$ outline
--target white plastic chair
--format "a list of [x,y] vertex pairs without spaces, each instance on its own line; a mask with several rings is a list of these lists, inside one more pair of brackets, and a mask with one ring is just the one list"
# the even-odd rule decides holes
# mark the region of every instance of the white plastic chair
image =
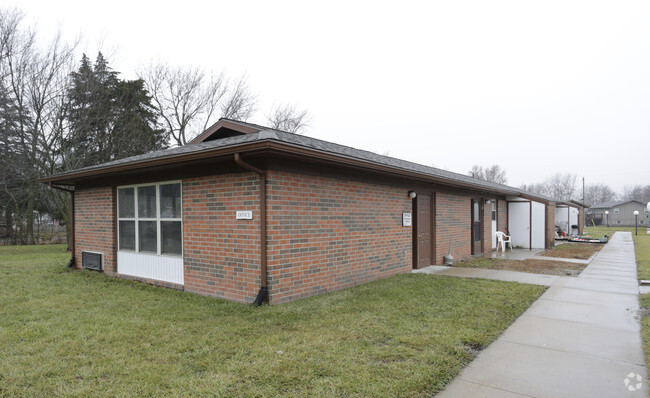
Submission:
[[506,249],[506,243],[509,243],[511,251],[512,251],[512,246],[511,237],[503,232],[501,231],[497,231],[496,233],[497,243],[497,248],[496,249],[497,253],[500,245],[503,253]]

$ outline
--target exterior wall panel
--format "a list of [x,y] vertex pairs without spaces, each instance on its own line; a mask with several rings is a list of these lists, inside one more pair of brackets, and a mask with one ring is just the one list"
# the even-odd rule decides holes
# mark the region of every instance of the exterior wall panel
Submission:
[[118,251],[118,261],[119,273],[125,275],[154,280],[168,282],[180,285],[184,285],[183,268],[183,261],[182,257],[161,256],[134,252]]
[[465,259],[471,257],[471,243],[472,237],[471,230],[472,226],[471,209],[471,197],[455,193],[437,192],[436,197],[435,211],[436,223],[436,255],[435,264],[443,264],[443,256],[449,254],[449,247],[451,241],[451,253],[455,260]]
[[[260,283],[260,235],[259,178],[255,173],[231,174],[187,179],[183,181],[183,220],[184,276],[185,290],[244,303],[253,301],[259,289]],[[236,211],[253,211],[253,220],[236,219]]]
[[104,271],[109,274],[114,274],[116,270],[115,247],[115,220],[113,190],[110,186],[101,188],[81,189],[75,191],[75,220],[74,224],[75,232],[75,251],[74,255],[77,267],[81,269],[82,251],[88,251],[102,253],[103,257]]
[[330,177],[312,176],[280,171],[270,171],[268,175],[268,247],[269,287],[271,303],[280,303],[353,286],[400,273],[409,272],[412,268],[412,227],[402,227],[402,213],[412,213],[412,202],[405,188],[354,181]]
[[530,202],[520,201],[522,202],[510,201],[508,208],[508,221],[509,223],[508,228],[510,232],[513,247],[518,248],[530,248]]
[[546,230],[546,208],[545,204],[537,202],[531,202],[532,206],[532,248],[545,248],[546,246],[545,234]]

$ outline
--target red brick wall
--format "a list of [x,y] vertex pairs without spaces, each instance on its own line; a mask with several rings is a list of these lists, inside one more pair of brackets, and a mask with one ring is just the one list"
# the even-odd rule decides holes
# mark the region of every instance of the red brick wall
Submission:
[[106,273],[111,274],[115,273],[115,245],[114,238],[115,218],[113,202],[113,190],[109,187],[81,189],[75,191],[75,212],[74,216],[75,242],[75,259],[77,268],[81,268],[82,262],[82,251],[103,252],[104,269]]
[[508,216],[507,211],[507,200],[497,200],[497,230],[505,233],[508,225],[507,218]]
[[435,204],[436,230],[436,257],[433,263],[438,264],[443,264],[443,256],[448,254],[450,238],[452,242],[452,248],[451,253],[455,260],[471,257],[471,197],[448,193],[441,192],[437,192]]
[[412,227],[402,227],[402,213],[412,212],[412,204],[405,188],[379,185],[326,177],[309,176],[286,172],[270,171],[268,177],[268,254],[270,299],[273,304],[280,303],[357,285],[403,272],[409,272],[412,268]]
[[[240,302],[253,302],[260,285],[260,246],[259,177],[253,173],[242,173],[187,179],[183,181],[183,221],[184,273],[185,291],[214,296]],[[253,220],[236,220],[236,210],[253,210]]]

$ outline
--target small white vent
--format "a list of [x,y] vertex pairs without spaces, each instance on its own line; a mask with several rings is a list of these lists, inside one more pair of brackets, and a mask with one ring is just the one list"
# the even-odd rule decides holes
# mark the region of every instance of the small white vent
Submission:
[[103,254],[101,253],[90,252],[82,251],[82,268],[98,271],[103,271]]

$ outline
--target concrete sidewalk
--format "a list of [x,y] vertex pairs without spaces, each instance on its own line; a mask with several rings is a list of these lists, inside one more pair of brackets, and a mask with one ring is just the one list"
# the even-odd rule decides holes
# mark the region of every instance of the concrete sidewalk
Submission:
[[442,266],[430,266],[425,268],[411,271],[414,273],[421,273],[460,277],[489,279],[539,285],[546,286],[550,286],[562,277],[553,275],[534,274],[522,272],[501,270],[495,270],[475,268],[469,268]]
[[633,241],[630,232],[617,232],[579,277],[561,277],[518,319],[494,342],[486,349],[437,397],[441,398],[460,397],[646,397],[648,393],[645,364],[640,334],[638,289]]

